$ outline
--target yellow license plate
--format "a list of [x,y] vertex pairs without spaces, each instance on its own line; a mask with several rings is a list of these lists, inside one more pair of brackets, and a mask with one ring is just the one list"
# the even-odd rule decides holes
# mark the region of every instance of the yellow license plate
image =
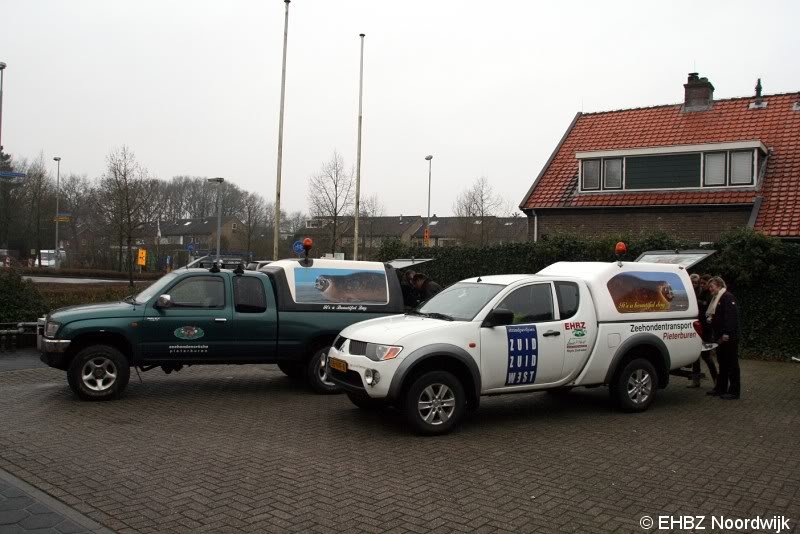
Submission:
[[342,373],[346,373],[348,368],[347,362],[336,358],[329,358],[329,367]]

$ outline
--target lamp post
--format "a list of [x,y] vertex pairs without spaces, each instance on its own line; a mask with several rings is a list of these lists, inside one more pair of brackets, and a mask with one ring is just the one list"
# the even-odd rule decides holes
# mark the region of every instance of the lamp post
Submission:
[[359,85],[358,127],[357,142],[356,186],[355,201],[354,232],[353,260],[358,260],[359,225],[360,211],[360,187],[361,165],[361,149],[362,127],[362,106],[363,84],[363,65],[364,43],[365,33],[359,34],[361,42],[360,64]]
[[222,183],[224,182],[224,178],[220,177],[216,177],[206,180],[210,183],[217,183],[217,224],[216,247],[216,261],[219,267],[220,259],[220,248],[221,226],[221,203]]
[[1,152],[3,147],[2,142],[2,117],[3,95],[3,77],[4,71],[7,65],[3,62],[0,62],[0,150]]
[[279,119],[278,146],[277,155],[277,168],[276,189],[275,212],[274,230],[273,237],[274,242],[273,247],[273,259],[278,261],[279,257],[280,225],[281,218],[280,211],[281,178],[282,168],[282,156],[283,134],[286,69],[286,64],[288,37],[288,28],[289,6],[290,0],[284,0],[285,4],[285,16],[282,67]]
[[57,162],[57,177],[56,200],[55,227],[55,235],[54,264],[56,269],[58,269],[60,265],[59,248],[59,203],[60,181],[60,165],[61,157],[57,156],[52,159]]
[[433,155],[429,155],[424,158],[429,164],[429,181],[428,194],[427,215],[427,219],[426,221],[424,245],[429,246],[430,223],[430,209],[431,187],[431,170]]

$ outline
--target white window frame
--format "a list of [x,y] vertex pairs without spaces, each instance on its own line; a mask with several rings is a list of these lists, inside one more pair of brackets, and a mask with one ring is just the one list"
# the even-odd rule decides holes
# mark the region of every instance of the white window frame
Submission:
[[[695,191],[707,189],[711,190],[728,189],[751,189],[757,186],[758,178],[759,153],[766,154],[768,149],[759,141],[746,141],[742,142],[719,143],[700,145],[684,145],[668,147],[658,147],[638,149],[614,150],[583,152],[575,152],[578,160],[578,193],[633,192]],[[627,178],[627,158],[633,156],[684,154],[697,152],[700,156],[700,182],[698,186],[667,188],[635,189],[628,189]],[[749,183],[731,184],[731,153],[752,150],[752,177]],[[705,185],[705,156],[712,153],[725,153],[725,183],[721,185]],[[605,188],[605,163],[606,159],[622,159],[621,188]],[[583,162],[588,160],[599,160],[600,164],[599,188],[594,189],[584,189]]]

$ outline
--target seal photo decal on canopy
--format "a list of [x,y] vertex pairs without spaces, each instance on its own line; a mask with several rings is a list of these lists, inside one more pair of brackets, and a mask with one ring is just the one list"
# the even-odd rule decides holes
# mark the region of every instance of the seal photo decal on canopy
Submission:
[[301,303],[316,303],[321,304],[342,303],[386,304],[388,299],[387,281],[385,271],[371,270],[316,268],[307,268],[295,270],[295,284],[296,302]]
[[193,340],[201,338],[204,336],[204,332],[202,328],[195,326],[184,326],[177,328],[174,332],[175,337],[184,340]]
[[689,297],[683,282],[677,274],[666,272],[630,272],[616,275],[607,282],[607,286],[618,313],[636,313],[686,311],[689,307]]

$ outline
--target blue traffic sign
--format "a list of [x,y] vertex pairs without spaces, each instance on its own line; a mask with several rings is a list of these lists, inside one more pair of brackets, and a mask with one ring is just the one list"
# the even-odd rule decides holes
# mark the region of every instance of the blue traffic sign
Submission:
[[3,178],[23,178],[27,177],[26,173],[19,172],[3,171],[1,172],[0,173],[0,177]]
[[191,253],[195,250],[194,249],[193,243],[189,243],[186,248],[189,253]]
[[296,255],[301,256],[305,254],[305,251],[302,240],[298,240],[294,242],[293,246],[293,250]]

